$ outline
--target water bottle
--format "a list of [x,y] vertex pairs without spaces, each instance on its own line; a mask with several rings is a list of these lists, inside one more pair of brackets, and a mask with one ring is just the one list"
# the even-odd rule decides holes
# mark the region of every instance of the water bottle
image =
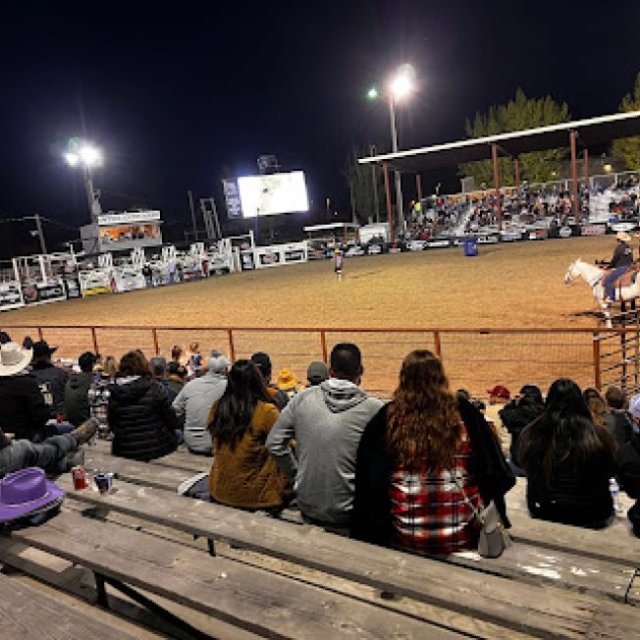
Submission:
[[615,478],[611,478],[609,481],[609,487],[610,491],[613,501],[614,510],[618,513],[622,511],[622,508],[620,504],[619,499],[620,488]]

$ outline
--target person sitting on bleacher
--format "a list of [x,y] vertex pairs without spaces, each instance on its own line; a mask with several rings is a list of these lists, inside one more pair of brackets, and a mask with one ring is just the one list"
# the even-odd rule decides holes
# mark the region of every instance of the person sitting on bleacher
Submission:
[[265,446],[266,439],[278,417],[279,411],[265,388],[261,375],[253,363],[248,360],[237,360],[229,372],[226,388],[222,396],[211,408],[209,429],[213,440],[214,461],[210,472],[209,489],[212,500],[225,505],[251,510],[279,511],[286,503],[288,482],[286,477],[282,474]]
[[622,448],[631,438],[633,434],[635,420],[640,419],[640,396],[634,396],[634,402],[629,404],[629,411],[625,410],[626,400],[624,392],[618,386],[609,386],[605,392],[606,410],[604,414],[605,424],[606,427],[614,438],[619,448]]
[[112,455],[143,461],[147,461],[167,455],[176,450],[179,440],[179,422],[164,390],[152,376],[148,361],[141,351],[131,351],[122,357],[115,382],[110,387],[107,420],[113,434]]
[[45,403],[38,384],[34,377],[28,373],[27,369],[32,359],[32,351],[22,348],[19,344],[12,342],[1,344],[0,351],[0,427],[4,432],[14,434],[15,439],[26,440],[36,440],[45,438],[46,424],[49,418],[49,408]]
[[545,404],[545,412],[522,431],[520,438],[519,457],[527,478],[527,504],[532,517],[592,528],[600,528],[606,526],[614,514],[613,502],[609,489],[609,480],[614,474],[614,461],[615,441],[605,428],[595,424],[578,385],[571,380],[563,378],[555,381],[550,387]]
[[629,497],[636,500],[635,504],[627,511],[627,516],[632,526],[635,536],[640,537],[640,395],[634,395],[630,401],[630,409],[632,417],[632,427],[630,436],[618,450],[616,459],[618,470],[617,476],[621,487]]
[[[353,503],[355,464],[358,445],[365,426],[382,405],[380,400],[369,396],[359,387],[363,371],[361,353],[358,347],[351,343],[340,343],[333,348],[330,358],[330,378],[318,386],[312,387],[294,396],[283,410],[267,441],[267,447],[284,473],[295,481],[298,505],[305,520],[340,533],[347,534]],[[296,442],[296,459],[289,445],[293,438]]]
[[382,408],[366,427],[358,451],[355,479],[355,496],[351,530],[352,537],[384,546],[392,546],[419,554],[445,554],[477,547],[480,526],[476,516],[493,499],[506,527],[510,525],[506,513],[504,494],[514,486],[515,479],[504,458],[496,438],[480,412],[461,394],[452,395],[441,361],[429,350],[415,350],[404,359],[400,374],[400,382],[391,402]]
[[46,341],[42,340],[34,343],[33,348],[32,374],[37,381],[46,403],[49,407],[49,418],[54,419],[64,415],[64,399],[65,389],[69,374],[67,370],[56,366],[52,363],[51,358],[52,354],[57,350],[57,347],[50,347]]
[[78,358],[78,365],[81,372],[75,372],[70,375],[65,388],[64,403],[64,415],[66,420],[73,425],[78,425],[90,418],[90,414],[89,391],[94,380],[93,368],[100,357],[91,352],[85,352]]
[[209,415],[212,406],[223,394],[227,386],[226,372],[230,364],[229,360],[220,352],[214,351],[207,364],[207,370],[205,374],[188,382],[182,389],[174,400],[172,405],[179,419],[184,421],[183,435],[185,444],[192,453],[207,455],[212,455],[212,444],[211,437],[208,431]]

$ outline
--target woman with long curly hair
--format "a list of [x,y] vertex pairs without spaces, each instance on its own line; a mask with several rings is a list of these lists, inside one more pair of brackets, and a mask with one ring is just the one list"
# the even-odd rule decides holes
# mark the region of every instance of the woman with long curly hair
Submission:
[[415,350],[403,360],[399,383],[391,402],[380,410],[365,429],[359,448],[356,468],[354,508],[351,535],[356,538],[421,554],[444,554],[476,547],[480,525],[473,514],[494,499],[507,527],[503,496],[513,485],[515,480],[482,414],[465,399],[453,396],[440,360],[429,350]]
[[532,517],[592,528],[600,528],[606,525],[613,515],[613,504],[609,489],[609,480],[614,474],[615,444],[613,438],[604,427],[596,424],[578,385],[570,379],[560,378],[552,384],[547,395],[544,413],[524,429],[520,437],[519,450],[520,460],[527,477],[527,503]]
[[209,418],[209,428],[213,441],[214,461],[210,472],[209,491],[215,501],[226,505],[252,510],[277,510],[285,505],[287,480],[278,470],[275,460],[269,453],[265,446],[267,435],[280,414],[266,389],[262,378],[254,363],[249,360],[237,360],[229,371],[227,386],[221,398],[213,404]]

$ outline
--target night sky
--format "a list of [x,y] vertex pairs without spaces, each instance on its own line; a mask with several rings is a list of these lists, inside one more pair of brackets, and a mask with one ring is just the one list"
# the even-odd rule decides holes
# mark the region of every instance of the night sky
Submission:
[[[640,2],[594,3],[565,0],[526,2],[347,1],[337,2],[110,2],[24,2],[5,2],[0,10],[0,87],[0,218],[40,213],[72,228],[89,221],[79,172],[70,170],[60,158],[69,137],[82,134],[104,148],[106,163],[95,175],[105,210],[139,206],[161,208],[169,235],[188,224],[187,188],[199,196],[217,195],[223,171],[238,175],[254,173],[258,154],[276,154],[284,170],[305,170],[314,210],[306,217],[320,219],[328,195],[347,216],[348,196],[342,171],[351,146],[389,145],[388,114],[383,103],[369,103],[364,96],[370,85],[383,81],[400,63],[411,62],[418,73],[419,91],[398,111],[400,148],[464,138],[464,118],[512,96],[519,85],[531,96],[550,95],[568,102],[574,118],[614,113],[624,93],[630,90],[640,66]],[[424,176],[427,186],[441,176]],[[457,189],[453,179],[445,187]]]

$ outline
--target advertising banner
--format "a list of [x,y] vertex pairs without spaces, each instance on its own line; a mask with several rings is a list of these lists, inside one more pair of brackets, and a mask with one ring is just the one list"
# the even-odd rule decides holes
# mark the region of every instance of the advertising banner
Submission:
[[591,236],[604,235],[606,232],[606,224],[587,224],[581,226],[581,235],[586,236]]
[[116,269],[114,272],[114,278],[116,290],[118,292],[123,292],[146,288],[146,281],[144,276],[140,272],[125,268],[123,269]]
[[48,284],[38,283],[26,284],[22,286],[22,294],[26,305],[50,302],[67,299],[66,292],[63,282],[59,281],[60,282]]
[[93,270],[81,271],[79,274],[80,289],[83,297],[108,293],[112,293],[111,269],[106,268],[102,269],[97,269]]
[[0,310],[5,310],[17,308],[24,306],[24,303],[20,286],[17,282],[0,283]]
[[66,293],[67,298],[70,299],[78,298],[82,297],[82,293],[80,287],[79,280],[76,278],[65,278],[64,282]]
[[242,218],[242,208],[238,184],[236,180],[222,179],[223,188],[226,204],[228,218],[233,219]]

